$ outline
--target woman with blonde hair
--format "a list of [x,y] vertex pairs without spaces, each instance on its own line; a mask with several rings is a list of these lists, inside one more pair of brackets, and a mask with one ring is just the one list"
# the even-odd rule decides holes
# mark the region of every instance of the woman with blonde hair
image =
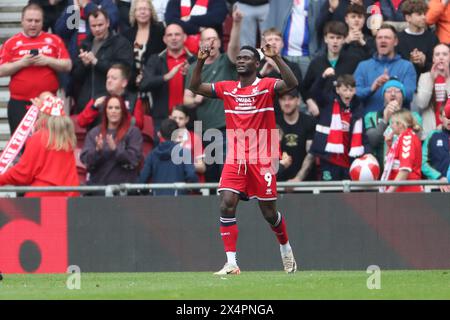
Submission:
[[[142,78],[142,71],[145,64],[151,54],[158,54],[165,49],[165,45],[163,41],[164,32],[165,28],[163,24],[158,21],[157,15],[151,0],[133,0],[130,7],[129,16],[131,26],[132,27],[122,34],[125,36],[134,48],[134,60],[131,79],[135,79],[138,75],[138,79]],[[137,91],[136,83],[130,83],[132,91]]]
[[[421,128],[410,111],[406,109],[402,109],[393,113],[391,120],[391,125],[392,131],[385,136],[386,143],[390,148],[385,159],[385,168],[381,180],[399,181],[410,180],[421,180],[422,151],[421,142],[419,136]],[[383,189],[382,191],[389,192],[419,192],[423,191],[422,186],[391,186]],[[393,137],[396,137],[395,142]]]
[[[0,185],[45,186],[79,186],[79,181],[76,166],[74,151],[76,143],[76,138],[73,124],[70,118],[65,114],[63,101],[59,98],[54,96],[50,92],[46,92],[41,94],[38,98],[32,99],[33,104],[38,107],[40,111],[35,126],[34,132],[26,141],[24,152],[17,164],[7,170],[4,174],[0,175]],[[24,195],[30,197],[55,196],[78,196],[79,192],[29,192]]]

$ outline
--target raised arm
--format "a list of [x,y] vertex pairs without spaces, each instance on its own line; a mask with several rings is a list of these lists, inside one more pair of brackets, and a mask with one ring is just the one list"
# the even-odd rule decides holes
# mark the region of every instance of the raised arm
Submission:
[[196,94],[198,94],[209,97],[214,97],[213,93],[212,84],[208,83],[202,83],[201,76],[201,72],[203,67],[206,60],[210,54],[210,46],[204,46],[206,47],[201,47],[198,53],[198,59],[196,64],[193,70],[192,76],[189,85],[189,90]]
[[278,92],[284,91],[288,91],[298,86],[298,82],[296,76],[289,67],[284,61],[276,50],[268,44],[261,48],[261,49],[265,56],[272,59],[276,64],[279,69],[282,80],[277,82],[275,89]]

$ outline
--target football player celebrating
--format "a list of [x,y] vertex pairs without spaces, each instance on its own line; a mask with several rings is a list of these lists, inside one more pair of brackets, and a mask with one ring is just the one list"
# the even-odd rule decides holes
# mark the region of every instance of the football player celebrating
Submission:
[[276,180],[276,174],[279,158],[279,140],[275,120],[274,108],[275,92],[289,91],[298,85],[296,77],[273,47],[268,44],[261,49],[265,56],[272,59],[279,68],[282,79],[268,78],[257,78],[257,71],[260,64],[260,54],[256,49],[250,46],[242,46],[236,60],[236,67],[239,77],[239,81],[222,81],[214,83],[202,83],[201,74],[203,66],[211,51],[211,46],[202,47],[198,53],[198,60],[194,69],[190,84],[190,91],[211,98],[223,99],[224,103],[227,132],[227,154],[218,189],[220,193],[220,230],[227,258],[226,265],[215,275],[239,274],[240,270],[236,261],[236,246],[238,235],[238,230],[236,222],[236,209],[240,199],[256,198],[265,220],[269,223],[279,242],[284,270],[288,273],[294,273],[297,268],[292,249],[288,239],[285,219],[276,208],[277,191]]

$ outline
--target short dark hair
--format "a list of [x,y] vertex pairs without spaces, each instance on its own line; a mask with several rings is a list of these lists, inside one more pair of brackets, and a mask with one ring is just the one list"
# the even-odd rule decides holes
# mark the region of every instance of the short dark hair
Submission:
[[405,15],[410,15],[414,13],[426,13],[428,9],[428,6],[426,2],[422,0],[405,0],[401,5],[401,12]]
[[248,45],[245,45],[240,48],[240,51],[244,50],[248,50],[253,52],[255,60],[258,62],[260,61],[260,56],[258,51],[253,47]]
[[338,77],[336,81],[336,87],[344,86],[351,87],[356,87],[356,82],[354,77],[350,74],[345,74],[338,76]]
[[348,35],[348,27],[344,22],[338,21],[331,21],[327,23],[326,24],[323,30],[323,34],[324,36],[330,33],[338,35],[345,37]]
[[187,116],[188,118],[189,116],[188,106],[187,108],[185,105],[180,104],[175,106],[174,106],[173,110],[176,110],[181,112]]
[[109,21],[109,17],[107,11],[105,9],[98,7],[96,8],[88,14],[87,19],[89,22],[89,19],[92,15],[95,18],[97,18],[100,14],[104,16],[105,17],[107,21]]
[[172,134],[177,128],[178,130],[178,127],[177,122],[171,119],[166,119],[162,121],[161,126],[159,131],[162,137],[166,140],[171,140]]
[[36,3],[29,3],[29,4],[23,7],[21,14],[22,19],[23,19],[25,12],[29,10],[34,10],[41,11],[43,18],[44,16],[44,12],[43,7]]
[[353,13],[354,14],[363,15],[365,18],[366,14],[366,11],[364,7],[364,6],[355,3],[348,5],[348,6],[346,10],[346,15]]
[[398,35],[397,37],[397,32],[394,26],[391,25],[386,23],[383,23],[377,31],[377,32],[383,29],[387,29],[391,30],[394,34],[394,35],[397,39]]
[[119,63],[115,63],[108,69],[116,69],[120,70],[123,78],[127,80],[129,80],[131,76],[131,71],[129,67],[127,65]]

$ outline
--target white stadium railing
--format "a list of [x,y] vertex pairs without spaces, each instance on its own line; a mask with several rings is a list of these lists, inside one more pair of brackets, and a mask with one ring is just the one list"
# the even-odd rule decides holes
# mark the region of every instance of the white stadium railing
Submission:
[[[127,183],[123,184],[99,186],[48,187],[10,186],[0,187],[0,197],[8,197],[15,196],[15,193],[34,192],[60,192],[77,191],[81,193],[95,192],[97,194],[104,193],[105,196],[126,195],[131,191],[153,190],[162,189],[187,190],[200,190],[203,195],[210,195],[210,190],[218,187],[218,183],[168,183],[132,184]],[[287,190],[292,191],[311,192],[315,194],[329,191],[346,192],[359,191],[378,192],[379,186],[397,186],[420,185],[424,186],[424,192],[430,192],[437,189],[441,186],[448,186],[450,183],[433,180],[388,181],[359,181],[344,180],[340,181],[331,181],[327,182],[323,181],[299,182],[278,182],[277,187],[278,191],[282,192]]]

